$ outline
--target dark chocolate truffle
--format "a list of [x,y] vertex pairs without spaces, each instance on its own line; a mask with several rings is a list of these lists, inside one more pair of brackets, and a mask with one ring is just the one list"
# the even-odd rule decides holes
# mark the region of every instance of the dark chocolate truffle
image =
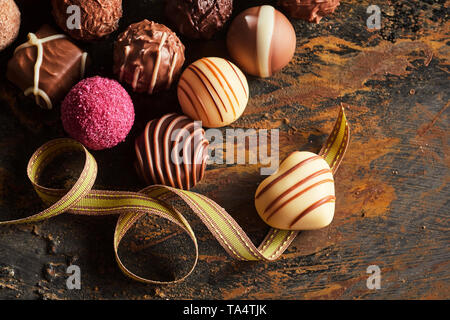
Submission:
[[115,44],[114,55],[114,72],[120,81],[128,83],[135,92],[146,92],[150,94],[163,90],[168,89],[180,73],[185,60],[184,52],[185,48],[175,33],[165,26],[148,20],[144,20],[140,22],[130,25],[126,31],[121,34]]
[[287,15],[293,18],[307,20],[305,21],[319,23],[322,18],[327,15],[333,13],[339,4],[341,0],[279,0],[278,5],[285,11]]
[[175,114],[168,114],[160,118],[148,122],[142,135],[137,138],[135,142],[135,149],[137,157],[136,168],[139,175],[144,178],[148,184],[161,184],[187,190],[195,186],[204,176],[208,154],[208,149],[209,142],[205,137],[205,133],[202,127],[188,117]]
[[48,25],[44,25],[35,33],[29,33],[27,42],[16,48],[13,56],[8,63],[6,76],[10,81],[23,90],[25,95],[33,95],[37,104],[43,108],[48,109],[52,109],[53,105],[63,99],[73,85],[77,83],[84,76],[87,59],[87,54],[70,41],[67,36],[63,34],[59,34]]
[[[119,21],[122,16],[122,0],[52,0],[53,14],[57,24],[67,33],[75,39],[87,41],[97,40],[117,30]],[[76,13],[81,14],[78,20]],[[78,12],[76,8],[80,8]]]
[[12,43],[16,39],[19,32],[21,21],[21,15],[19,10],[16,4],[13,0],[0,0],[0,51],[4,49]]
[[166,0],[166,15],[170,21],[174,24],[179,32],[187,37],[194,39],[209,39],[218,31],[222,29],[224,25],[230,17],[233,9],[233,0]]
[[294,28],[287,18],[280,12],[271,6],[267,5],[253,7],[243,11],[232,21],[227,36],[227,47],[230,54],[234,60],[246,73],[257,76],[264,77],[268,77],[280,70],[290,62],[295,52],[296,46],[296,36]]

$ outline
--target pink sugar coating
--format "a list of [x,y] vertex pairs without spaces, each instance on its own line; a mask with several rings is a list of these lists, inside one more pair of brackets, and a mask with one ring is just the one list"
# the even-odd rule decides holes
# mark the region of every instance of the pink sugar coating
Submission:
[[135,113],[132,101],[128,93],[117,81],[97,76],[90,78],[84,79],[74,86],[65,98],[61,106],[61,117],[64,129],[70,136],[83,144],[89,149],[98,150],[114,147],[119,143],[125,140],[134,122]]

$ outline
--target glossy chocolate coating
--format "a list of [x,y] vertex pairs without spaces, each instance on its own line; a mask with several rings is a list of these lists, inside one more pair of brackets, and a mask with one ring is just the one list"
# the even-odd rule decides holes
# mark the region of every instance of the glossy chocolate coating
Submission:
[[[137,157],[136,168],[139,175],[144,178],[147,184],[161,184],[187,190],[195,186],[204,176],[208,154],[207,148],[209,143],[205,136],[203,128],[187,117],[174,114],[168,114],[159,119],[148,122],[143,133],[135,140],[135,149]],[[177,160],[174,155],[182,157]]]
[[312,230],[322,228],[330,224],[334,216],[335,202],[335,195],[333,174],[327,162],[320,156],[310,152],[297,152],[291,154],[286,160],[282,162],[278,171],[271,176],[265,179],[258,187],[255,195],[255,205],[259,215],[266,223],[274,228],[288,230]]
[[[53,105],[61,101],[71,88],[75,84],[82,78],[84,72],[83,51],[74,44],[67,38],[56,39],[42,44],[42,64],[39,70],[39,81],[38,85],[39,89],[46,93]],[[24,91],[34,86],[35,68],[38,53],[35,45],[22,48],[18,48],[8,63],[6,76],[11,82]],[[57,34],[57,32],[45,24],[35,35],[39,40]],[[40,96],[36,96],[37,104],[44,108],[51,108]]]
[[249,97],[249,87],[245,76],[240,69],[226,59],[214,57],[205,57],[194,62],[185,70],[180,78],[177,91],[178,99],[184,113],[193,119],[202,121],[202,125],[206,127],[223,127],[233,122],[239,118],[245,110]]
[[[122,0],[52,0],[53,15],[58,26],[72,37],[78,40],[90,41],[99,39],[117,30],[119,21],[122,16]],[[73,15],[72,11],[67,12],[68,6],[78,6],[80,9],[80,24],[79,28],[69,29],[67,26],[68,19]]]
[[279,0],[278,4],[287,15],[293,18],[307,20],[305,21],[319,23],[322,18],[327,15],[333,13],[340,3],[340,0]]
[[143,21],[130,25],[124,33],[120,34],[115,44],[114,53],[114,72],[120,81],[128,83],[135,92],[146,92],[150,94],[159,91],[168,89],[173,82],[178,77],[185,60],[184,52],[185,48],[175,33],[165,26],[148,20]]
[[181,34],[193,39],[209,39],[218,31],[222,29],[232,13],[233,7],[233,0],[166,0],[166,5],[165,9],[167,18],[168,18]]
[[295,31],[292,25],[289,21],[282,13],[270,6],[264,5],[265,6],[253,7],[243,11],[232,21],[227,36],[227,47],[230,54],[233,59],[245,72],[255,76],[266,77],[270,76],[280,70],[290,62],[295,52],[296,44],[296,36]]

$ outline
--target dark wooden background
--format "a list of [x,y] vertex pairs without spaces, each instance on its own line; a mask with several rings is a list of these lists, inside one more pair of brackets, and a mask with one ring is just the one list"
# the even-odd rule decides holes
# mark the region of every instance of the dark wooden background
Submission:
[[[230,259],[196,217],[186,212],[199,240],[200,260],[192,276],[182,283],[165,286],[144,285],[124,277],[114,261],[112,241],[116,217],[87,217],[64,215],[34,225],[0,226],[0,298],[13,299],[250,299],[449,299],[449,210],[449,77],[450,39],[449,6],[445,0],[415,0],[391,1],[343,0],[336,13],[317,25],[292,20],[297,33],[297,49],[293,61],[280,73],[268,79],[249,78],[251,98],[243,117],[231,126],[235,128],[280,128],[281,156],[285,157],[294,150],[318,151],[334,122],[339,103],[346,103],[352,134],[349,150],[336,177],[337,207],[334,222],[324,230],[303,232],[279,260],[272,263],[238,262]],[[0,52],[0,220],[7,220],[31,215],[44,208],[26,177],[26,163],[35,149],[50,139],[64,136],[57,109],[51,112],[42,111],[4,79],[5,66],[14,48]],[[180,273],[192,257],[187,238],[173,227],[148,219],[141,222],[126,238],[121,250],[127,266],[144,274],[170,279]],[[179,109],[174,89],[154,96],[133,95],[136,111],[136,123],[126,142],[113,149],[94,153],[99,165],[99,174],[95,188],[115,190],[138,190],[143,187],[134,171],[133,141],[148,120]],[[261,241],[268,228],[259,219],[253,206],[253,194],[262,177],[254,165],[219,166],[209,166],[205,179],[194,190],[209,196],[227,209],[243,227],[255,242]],[[48,1],[21,0],[23,23],[16,46],[43,23],[53,23]],[[131,23],[147,18],[164,23],[162,1],[124,1],[124,17],[121,21],[120,32]],[[112,47],[116,33],[99,43],[81,45],[89,51],[95,62],[89,73],[112,77]],[[226,56],[223,32],[210,42],[184,40],[188,63],[202,56]],[[75,179],[80,160],[72,156],[62,167],[48,168],[48,184],[67,185]],[[70,263],[81,267],[82,290],[67,290],[65,270]],[[371,31],[366,28],[367,6],[377,4],[382,10],[382,30]],[[369,290],[366,286],[368,265],[378,265],[381,269],[381,290]],[[271,1],[236,1],[235,14],[247,7]]]

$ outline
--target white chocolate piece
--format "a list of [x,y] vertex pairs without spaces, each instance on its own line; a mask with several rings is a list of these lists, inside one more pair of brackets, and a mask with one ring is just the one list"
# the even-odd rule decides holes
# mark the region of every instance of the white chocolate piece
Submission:
[[335,194],[333,174],[328,164],[322,157],[310,152],[297,152],[291,154],[286,160],[282,162],[277,172],[263,181],[257,189],[255,196],[255,205],[259,215],[267,224],[274,228],[288,230],[312,230],[322,228],[330,224],[334,216],[335,202]]
[[237,120],[243,113],[247,104],[249,96],[249,88],[246,78],[237,66],[225,59],[213,57],[208,57],[196,61],[189,66],[182,74],[178,85],[178,99],[184,113],[192,119],[202,121],[203,127],[223,127]]

